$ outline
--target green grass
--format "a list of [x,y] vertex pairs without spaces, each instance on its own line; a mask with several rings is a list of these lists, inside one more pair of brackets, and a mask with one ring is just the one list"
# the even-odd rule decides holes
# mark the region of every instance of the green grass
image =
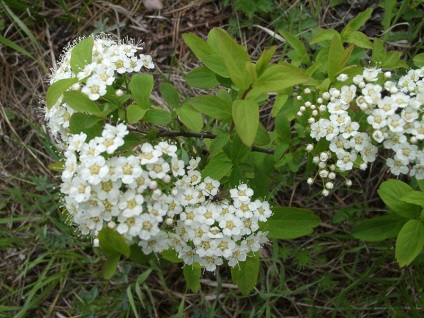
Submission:
[[[315,234],[301,239],[269,243],[262,252],[258,285],[252,295],[244,298],[231,283],[230,270],[223,268],[215,274],[205,273],[202,278],[200,291],[196,295],[187,290],[182,277],[181,265],[163,261],[159,264],[155,261],[141,265],[121,260],[118,274],[110,280],[104,280],[101,270],[105,259],[89,240],[78,237],[61,214],[57,174],[49,169],[47,165],[60,159],[56,149],[42,128],[42,114],[38,111],[39,101],[45,94],[45,72],[69,40],[98,29],[119,30],[121,36],[141,37],[160,32],[165,40],[152,40],[151,48],[168,45],[174,26],[139,7],[137,12],[149,23],[148,32],[140,34],[138,21],[116,0],[112,6],[99,7],[95,2],[74,1],[71,6],[65,2],[35,1],[33,5],[20,1],[2,1],[1,6],[0,40],[3,55],[1,86],[11,88],[0,93],[0,317],[269,317],[378,317],[422,317],[424,307],[424,258],[421,254],[412,266],[400,269],[394,261],[393,242],[362,243],[350,237],[349,232],[354,221],[380,207],[374,198],[366,198],[359,194],[327,201],[317,198],[299,197],[295,204],[304,205],[320,214],[323,224]],[[254,22],[270,29],[283,22],[285,29],[298,33],[308,30],[311,16],[317,23],[323,23],[324,13],[332,9],[327,2],[308,1],[309,7],[299,2],[281,1],[276,12],[254,12],[250,18],[230,6],[224,7],[218,3],[204,3],[205,8],[213,10],[214,6],[248,20],[237,24],[237,33],[252,41],[268,36],[259,29],[240,27]],[[395,36],[410,43],[415,54],[423,49],[420,42],[422,21],[411,17],[409,7],[414,1],[403,1],[382,22],[381,29],[388,41]],[[168,19],[176,17],[166,12],[176,9],[185,24],[189,19],[189,1],[168,0],[162,14]],[[160,71],[167,75],[169,64],[182,49],[178,44],[161,63]],[[407,17],[410,26],[399,33],[393,32]],[[183,73],[181,65],[190,63],[185,54],[174,68]],[[305,21],[294,21],[300,12]],[[208,32],[206,25],[194,32]],[[412,9],[422,13],[421,4]],[[359,209],[365,211],[362,215],[356,213]]]

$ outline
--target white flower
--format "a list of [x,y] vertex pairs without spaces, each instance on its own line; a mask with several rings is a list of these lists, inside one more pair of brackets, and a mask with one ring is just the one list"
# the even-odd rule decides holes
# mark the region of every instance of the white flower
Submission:
[[155,179],[160,179],[164,178],[166,174],[170,171],[170,167],[168,163],[162,158],[160,158],[154,163],[150,163],[146,164],[146,169],[148,170],[150,178]]
[[81,165],[81,175],[85,177],[90,184],[95,185],[99,184],[108,173],[109,172],[109,168],[106,164],[105,158],[101,156],[97,156],[95,157],[87,157],[82,160]]
[[100,96],[102,96],[106,94],[106,84],[100,79],[99,75],[95,74],[93,75],[87,79],[86,84],[81,90],[81,92],[85,93],[89,98],[91,100],[96,100],[100,98]]
[[144,201],[144,197],[133,190],[127,190],[119,199],[118,206],[122,211],[122,215],[127,218],[134,216],[137,216],[141,214],[143,210],[143,206],[142,205]]
[[122,176],[121,179],[124,184],[130,184],[134,182],[137,178],[141,176],[143,170],[141,168],[139,159],[133,155],[128,156],[130,157],[119,157],[117,161],[117,164],[115,168],[117,171],[116,173]]
[[231,189],[230,192],[231,198],[236,199],[242,202],[248,202],[253,195],[253,190],[249,188],[248,188],[247,184],[240,184],[237,188]]
[[145,165],[151,163],[155,163],[163,153],[160,150],[154,149],[152,145],[148,143],[144,143],[140,148],[141,152],[138,156],[141,162],[141,165]]
[[338,158],[336,165],[338,166],[341,171],[343,171],[352,170],[354,161],[356,160],[357,156],[358,155],[354,152],[348,152],[343,150],[339,150],[336,154]]

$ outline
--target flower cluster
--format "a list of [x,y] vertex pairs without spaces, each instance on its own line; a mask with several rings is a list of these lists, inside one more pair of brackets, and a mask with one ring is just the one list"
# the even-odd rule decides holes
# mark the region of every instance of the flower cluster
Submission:
[[146,142],[136,147],[130,156],[108,156],[124,143],[124,138],[128,131],[126,125],[122,123],[115,126],[106,124],[101,135],[87,142],[85,133],[71,136],[68,141],[69,145],[65,154],[66,160],[62,178],[61,192],[65,195],[65,204],[70,216],[82,234],[96,236],[100,230],[107,226],[124,235],[129,244],[138,243],[146,255],[152,252],[159,253],[172,247],[186,264],[198,263],[207,270],[212,271],[226,259],[231,267],[244,260],[249,252],[259,250],[262,243],[266,242],[266,233],[259,231],[259,221],[265,222],[271,214],[269,203],[251,199],[254,192],[244,184],[240,184],[237,188],[230,190],[230,198],[219,201],[215,199],[220,187],[220,182],[207,177],[203,181],[200,172],[196,169],[200,159],[192,159],[187,167],[176,155],[177,146],[161,141],[156,147]]
[[[92,54],[92,62],[87,64],[82,70],[76,73],[71,68],[71,58],[72,50],[79,41],[66,48],[56,68],[52,70],[52,74],[49,80],[50,85],[62,79],[77,78],[78,82],[73,85],[70,89],[84,92],[91,100],[96,101],[107,93],[108,87],[111,87],[116,81],[117,77],[127,73],[139,72],[143,68],[153,69],[154,65],[150,56],[137,53],[141,48],[132,41],[122,42],[117,42],[111,38],[105,35],[95,36]],[[63,141],[67,140],[69,133],[69,120],[75,110],[66,103],[63,102],[63,98],[59,98],[56,104],[52,107],[46,110],[45,116],[50,130],[54,137],[59,137]]]
[[[172,248],[186,264],[198,263],[210,272],[225,262],[234,267],[240,261],[245,261],[248,253],[257,251],[266,240],[266,233],[259,230],[259,222],[265,222],[271,214],[269,203],[253,199],[253,190],[242,184],[230,190],[224,199],[218,201],[218,193],[221,187],[220,182],[207,177],[203,180],[200,172],[197,168],[200,158],[192,159],[187,163],[177,157],[177,146],[161,140],[156,146],[146,142],[131,146],[125,143],[129,132],[126,124],[110,118],[94,119],[101,124],[101,131],[89,136],[84,132],[73,134],[69,128],[71,115],[76,112],[61,96],[53,107],[45,111],[49,130],[62,144],[65,160],[61,187],[64,203],[70,219],[82,235],[88,235],[94,237],[94,244],[98,243],[97,234],[108,226],[124,236],[129,244],[138,244],[145,254],[159,253]],[[77,83],[68,89],[83,92],[91,101],[98,103],[105,102],[105,94],[124,95],[122,81],[124,73],[138,72],[142,67],[154,68],[151,57],[137,53],[138,47],[131,42],[126,43],[116,42],[105,36],[95,37],[92,52],[92,62],[87,64],[77,73],[73,72],[71,64],[73,45],[66,50],[58,67],[54,70],[50,80],[51,85],[63,79],[75,78]]]
[[[365,68],[363,73],[352,77],[352,85],[343,85],[340,89],[332,88],[317,98],[315,105],[307,100],[300,108],[297,116],[309,116],[307,120],[310,128],[310,136],[317,141],[324,139],[328,146],[326,150],[313,157],[313,161],[318,167],[317,175],[322,179],[324,186],[323,194],[327,195],[334,185],[335,171],[346,172],[355,168],[366,169],[368,164],[376,160],[378,149],[383,147],[393,154],[385,161],[393,175],[408,174],[419,179],[424,179],[424,151],[423,147],[424,133],[423,111],[424,97],[424,66],[420,69],[411,70],[396,82],[389,80],[391,76],[390,72],[383,73],[379,68]],[[348,80],[347,75],[343,74],[337,78],[340,83]],[[314,144],[307,147],[308,152],[313,150]],[[308,183],[312,184],[316,177],[308,179]],[[347,180],[347,185],[351,184],[351,180]]]

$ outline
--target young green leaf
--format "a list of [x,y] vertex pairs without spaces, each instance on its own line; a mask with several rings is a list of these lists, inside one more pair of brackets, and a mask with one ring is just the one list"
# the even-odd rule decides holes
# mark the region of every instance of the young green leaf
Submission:
[[128,106],[127,111],[127,117],[128,123],[133,124],[141,120],[144,116],[148,110],[142,107],[137,104],[132,104]]
[[63,95],[63,100],[71,107],[75,110],[79,112],[85,112],[100,116],[103,114],[95,102],[89,99],[89,97],[85,94],[79,91],[66,91]]
[[400,267],[402,267],[410,264],[421,251],[424,246],[424,226],[421,220],[411,219],[403,226],[399,233],[396,241],[395,256],[398,262]]
[[189,104],[185,103],[183,103],[180,107],[176,109],[176,112],[179,118],[184,125],[190,130],[196,132],[200,132],[204,124],[202,115],[197,111],[192,108]]
[[66,91],[74,84],[78,82],[78,80],[75,76],[75,78],[68,78],[59,80],[51,85],[48,89],[46,95],[46,104],[48,109],[50,109],[58,100],[63,94]]
[[150,123],[155,124],[161,125],[165,125],[169,124],[172,120],[171,114],[167,111],[160,109],[149,109],[144,116],[143,119],[144,120]]
[[200,283],[201,269],[190,265],[185,265],[183,269],[183,273],[187,284],[187,286],[193,293],[197,293],[199,291],[200,287]]
[[171,84],[166,82],[159,84],[159,90],[161,94],[169,105],[175,108],[179,107],[180,99],[177,89]]
[[127,243],[125,238],[120,234],[114,230],[107,227],[101,230],[98,235],[99,242],[99,246],[104,255],[109,256],[117,253],[122,254],[129,258],[130,254],[130,248]]
[[310,63],[310,58],[305,46],[297,37],[293,35],[289,32],[288,31],[280,30],[279,32],[293,48],[297,57],[304,63]]
[[212,118],[215,118],[221,120],[229,120],[231,117],[231,104],[226,100],[216,96],[205,95],[207,96],[197,96],[186,99],[183,103],[186,103],[198,111]]
[[83,70],[85,66],[92,62],[92,54],[94,43],[94,37],[90,36],[81,41],[75,46],[72,48],[71,53],[70,64],[72,71],[76,74]]
[[206,67],[218,75],[225,78],[229,78],[229,74],[226,67],[224,60],[221,56],[214,54],[210,54],[212,55],[207,56],[202,59],[202,61]]
[[327,41],[332,41],[332,39],[336,36],[340,38],[340,34],[337,31],[333,29],[324,29],[314,35],[310,42],[311,45],[314,44]]
[[269,232],[268,237],[278,239],[291,239],[307,235],[313,232],[313,228],[319,225],[320,221],[320,218],[314,215],[312,211],[304,209],[289,207],[274,207],[272,210],[273,214],[267,221],[261,225],[261,230]]
[[339,62],[344,52],[344,48],[340,38],[339,36],[334,36],[331,42],[328,58],[327,67],[327,71],[329,78],[333,81],[334,81],[339,70],[341,69],[340,62]]
[[208,68],[204,66],[201,66],[191,71],[186,75],[184,79],[189,86],[197,88],[211,88],[217,86],[219,83],[215,75],[215,73]]
[[256,67],[256,71],[259,77],[267,67],[270,62],[272,58],[275,53],[277,47],[275,46],[273,46],[269,48],[264,50],[258,60],[255,66]]
[[182,35],[184,41],[187,45],[193,52],[197,58],[201,61],[207,56],[211,54],[212,54],[211,48],[209,47],[208,43],[203,40],[193,33],[187,33]]
[[349,35],[353,32],[359,30],[371,16],[373,10],[372,8],[368,8],[368,9],[358,14],[354,18],[349,21],[345,28],[341,31],[342,38]]
[[230,172],[233,166],[233,165],[230,159],[223,153],[219,153],[213,157],[212,158],[203,170],[202,173],[202,177],[204,178],[208,176],[214,179],[219,180]]
[[132,77],[129,86],[133,97],[135,101],[141,108],[148,109],[151,104],[150,101],[150,96],[153,89],[154,82],[152,74],[137,74]]
[[401,181],[393,179],[391,179],[382,183],[377,192],[382,200],[388,207],[391,210],[400,216],[407,218],[415,218],[420,214],[420,210],[419,206],[413,205],[409,203],[404,202],[399,198],[405,194],[414,190],[405,183]]
[[251,62],[249,55],[246,52],[245,48],[240,45],[234,40],[222,29],[218,28],[214,28],[214,32],[216,39],[218,45],[220,49],[220,53],[223,59],[230,78],[235,85],[242,91],[248,88],[252,81],[250,76],[246,69],[246,62]]
[[258,79],[258,83],[256,83],[247,95],[247,98],[255,99],[259,94],[263,93],[274,92],[278,92],[290,87],[303,83],[307,82],[310,78],[304,74],[302,70],[299,69],[288,64],[280,64],[276,65],[269,65]]
[[237,285],[239,289],[243,296],[248,296],[254,288],[256,284],[258,279],[259,269],[259,253],[254,253],[249,255],[245,262],[240,262],[235,266],[231,268],[231,274],[233,283]]
[[232,114],[236,130],[241,139],[245,145],[249,147],[252,146],[256,136],[259,122],[259,107],[257,102],[250,100],[234,100],[233,105]]
[[371,49],[373,46],[372,42],[369,39],[364,33],[357,31],[355,31],[353,32],[347,36],[346,35],[345,41],[349,43],[353,44],[359,47],[367,49]]
[[423,207],[424,207],[424,192],[420,191],[413,191],[403,194],[400,198],[401,202],[402,201]]
[[352,232],[352,236],[360,240],[365,241],[381,241],[390,238],[396,237],[403,226],[406,223],[407,219],[401,217],[394,213],[380,217],[376,217],[364,221],[355,226]]

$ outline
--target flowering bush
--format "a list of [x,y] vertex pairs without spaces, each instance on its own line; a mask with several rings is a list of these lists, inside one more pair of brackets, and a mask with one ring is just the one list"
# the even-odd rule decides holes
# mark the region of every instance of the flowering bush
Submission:
[[[377,38],[373,43],[357,29],[371,16],[369,9],[351,21],[340,34],[333,30],[322,30],[310,42],[323,46],[313,65],[304,70],[299,66],[310,61],[306,47],[288,32],[283,33],[297,57],[291,62],[270,63],[277,47],[266,48],[256,62],[221,28],[213,28],[205,41],[192,33],[183,36],[185,42],[203,65],[189,72],[184,79],[192,88],[213,89],[208,95],[184,96],[170,83],[161,83],[158,89],[164,100],[155,105],[150,97],[154,87],[154,63],[149,55],[140,54],[141,47],[133,41],[116,41],[105,35],[81,39],[66,48],[57,68],[53,69],[46,98],[47,125],[64,154],[61,191],[67,217],[82,235],[89,236],[108,258],[103,269],[106,278],[112,277],[122,255],[134,261],[153,253],[172,262],[181,262],[188,286],[195,292],[200,288],[199,278],[202,270],[215,271],[219,265],[230,265],[233,280],[244,295],[248,294],[256,284],[259,266],[259,249],[269,239],[291,239],[311,233],[321,220],[310,211],[298,208],[272,206],[269,189],[292,182],[294,173],[301,172],[311,185],[319,177],[323,184],[322,195],[330,195],[337,173],[345,178],[355,168],[364,169],[377,158],[378,150],[383,149],[382,155],[393,174],[408,174],[416,179],[424,179],[423,158],[423,68],[411,71],[397,81],[390,79],[390,70],[407,66],[396,52],[387,52]],[[361,67],[361,54],[352,55],[355,46],[362,52],[371,49],[375,66]],[[259,119],[270,104],[273,108],[266,113],[276,122],[267,129]],[[407,249],[414,255],[423,248],[420,244]],[[401,266],[411,263],[413,257],[399,259]],[[409,224],[419,224],[424,236],[424,226],[421,220]],[[415,212],[407,218],[418,218]],[[298,95],[297,101],[289,96]]]

